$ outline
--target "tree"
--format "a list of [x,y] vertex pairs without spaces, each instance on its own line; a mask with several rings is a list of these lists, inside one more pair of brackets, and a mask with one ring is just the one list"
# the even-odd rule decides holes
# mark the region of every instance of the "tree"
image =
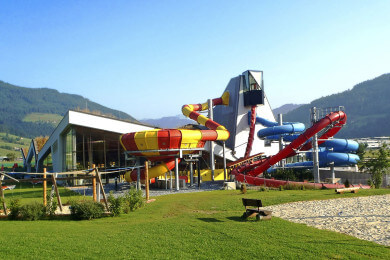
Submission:
[[357,151],[356,152],[357,155],[359,156],[360,160],[363,160],[365,156],[365,155],[368,145],[367,143],[359,143],[359,146]]
[[371,174],[371,180],[375,188],[380,188],[382,183],[383,175],[383,174],[387,173],[388,169],[390,166],[390,158],[389,160],[390,153],[390,149],[388,149],[385,143],[377,152],[373,153],[373,154],[370,158],[366,158],[361,164],[361,170],[364,170]]
[[48,136],[38,136],[40,137],[36,137],[35,139],[37,147],[36,148],[38,151],[39,152],[43,147],[49,138]]
[[7,153],[6,157],[7,155],[7,157],[10,161],[14,161],[16,157],[15,153]]

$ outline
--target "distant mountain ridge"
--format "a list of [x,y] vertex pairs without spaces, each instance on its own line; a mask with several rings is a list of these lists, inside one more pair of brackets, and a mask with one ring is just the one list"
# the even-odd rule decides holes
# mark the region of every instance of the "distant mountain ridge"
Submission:
[[154,119],[141,119],[140,122],[144,123],[161,128],[178,128],[185,125],[190,124],[197,124],[196,122],[183,116],[184,115],[178,115],[174,116],[171,116]]
[[103,106],[95,102],[89,100],[79,95],[61,93],[54,89],[44,88],[29,88],[16,86],[2,81],[0,81],[0,132],[4,132],[30,138],[43,135],[50,135],[56,126],[52,122],[44,120],[32,122],[30,116],[26,121],[27,115],[42,115],[47,114],[49,118],[52,115],[63,116],[69,109],[78,110],[87,106],[89,111],[96,112],[100,114],[124,120],[128,120],[134,122],[138,122],[136,119],[126,113]]
[[370,80],[365,81],[356,85],[351,89],[346,91],[317,99],[313,101],[309,104],[303,105],[283,116],[285,121],[296,121],[305,123],[307,126],[311,123],[309,121],[310,115],[309,114],[310,108],[314,106],[320,108],[344,106],[347,117],[347,125],[335,137],[352,138],[384,136],[390,136],[390,72]]
[[[161,128],[176,128],[181,127],[188,124],[198,124],[193,120],[189,119],[182,115],[177,115],[175,116],[171,116],[153,119],[143,119],[139,120],[140,122],[152,125]],[[300,104],[286,104],[273,110],[275,116],[280,113],[284,114],[301,106]]]
[[291,104],[286,104],[274,109],[273,110],[274,115],[277,116],[279,114],[285,114],[303,105],[304,104],[295,104],[289,103]]
[[[42,135],[50,135],[54,128],[58,118],[63,115],[70,109],[84,108],[87,104],[89,111],[96,111],[100,114],[134,122],[139,122],[131,116],[123,112],[111,109],[91,101],[79,95],[61,93],[56,90],[47,88],[29,88],[21,87],[0,81],[0,131],[26,137],[34,137]],[[302,122],[309,126],[309,109],[314,106],[319,108],[344,106],[348,118],[346,127],[338,133],[337,137],[353,138],[381,136],[390,136],[390,72],[356,85],[350,90],[317,99],[308,104],[303,105],[287,104],[275,109],[273,114],[284,113],[283,120]],[[181,115],[153,119],[144,119],[139,121],[163,128],[176,128],[188,124],[195,124],[197,123]]]

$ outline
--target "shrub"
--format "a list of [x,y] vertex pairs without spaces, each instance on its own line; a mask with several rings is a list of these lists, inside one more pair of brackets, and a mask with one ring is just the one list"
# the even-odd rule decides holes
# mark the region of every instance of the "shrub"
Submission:
[[241,187],[240,189],[242,194],[246,194],[247,192],[247,187],[245,183],[243,183],[242,182]]
[[51,217],[53,217],[55,215],[55,211],[56,211],[58,204],[57,206],[57,201],[53,199],[52,200],[50,204],[50,195],[48,195],[47,198],[48,203],[47,204],[45,208],[45,210],[46,214],[50,216]]
[[123,197],[117,196],[119,197],[115,198],[112,191],[111,191],[108,197],[109,209],[113,216],[118,216],[121,214],[123,207]]
[[261,186],[259,190],[260,191],[262,192],[267,191],[268,193],[269,189],[269,188],[265,186]]
[[85,219],[89,220],[102,217],[104,213],[104,206],[100,203],[88,200],[84,200],[82,201],[75,201],[71,202],[71,215],[73,219],[81,220]]
[[124,195],[123,199],[124,207],[124,212],[126,213],[130,213],[128,212],[133,211],[143,206],[144,204],[143,195],[141,190],[137,190],[133,187]]
[[36,220],[41,219],[45,217],[46,209],[41,203],[35,201],[20,207],[20,215],[23,220]]
[[[292,169],[287,168],[283,169],[278,169],[274,172],[272,173],[272,178],[273,176],[276,179],[287,180],[294,181],[313,180],[313,175],[311,171],[307,169]],[[271,177],[271,175],[270,174],[266,174],[266,178],[267,178]]]
[[20,200],[18,199],[11,199],[10,201],[9,208],[10,212],[8,216],[10,218],[8,219],[13,219],[13,220],[18,218],[20,214],[21,206]]

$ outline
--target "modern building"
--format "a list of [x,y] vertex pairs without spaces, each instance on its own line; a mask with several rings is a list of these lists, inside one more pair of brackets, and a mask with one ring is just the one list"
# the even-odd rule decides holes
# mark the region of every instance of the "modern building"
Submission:
[[[36,142],[33,139],[27,154],[23,153],[24,165],[30,173],[34,164],[36,172],[42,172],[44,166],[55,172],[64,172],[91,168],[93,164],[101,168],[105,168],[125,166],[124,150],[120,144],[119,139],[120,135],[125,133],[153,129],[155,128],[138,122],[131,122],[83,112],[69,110],[58,125],[40,151],[38,151]],[[47,165],[47,159],[51,156],[52,165]]]

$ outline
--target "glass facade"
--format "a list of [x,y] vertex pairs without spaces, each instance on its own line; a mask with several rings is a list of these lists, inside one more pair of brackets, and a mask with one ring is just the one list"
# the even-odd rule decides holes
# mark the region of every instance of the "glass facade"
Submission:
[[72,171],[76,170],[76,135],[75,131],[73,127],[71,127],[66,133],[64,137],[65,139],[65,143],[64,147],[65,151],[64,154],[65,158],[64,163],[65,161],[65,171]]
[[101,169],[114,168],[122,166],[125,166],[124,151],[119,141],[120,134],[114,133],[84,127],[72,126],[66,133],[64,137],[65,139],[64,146],[65,150],[64,167],[66,171],[89,169],[94,165]]

